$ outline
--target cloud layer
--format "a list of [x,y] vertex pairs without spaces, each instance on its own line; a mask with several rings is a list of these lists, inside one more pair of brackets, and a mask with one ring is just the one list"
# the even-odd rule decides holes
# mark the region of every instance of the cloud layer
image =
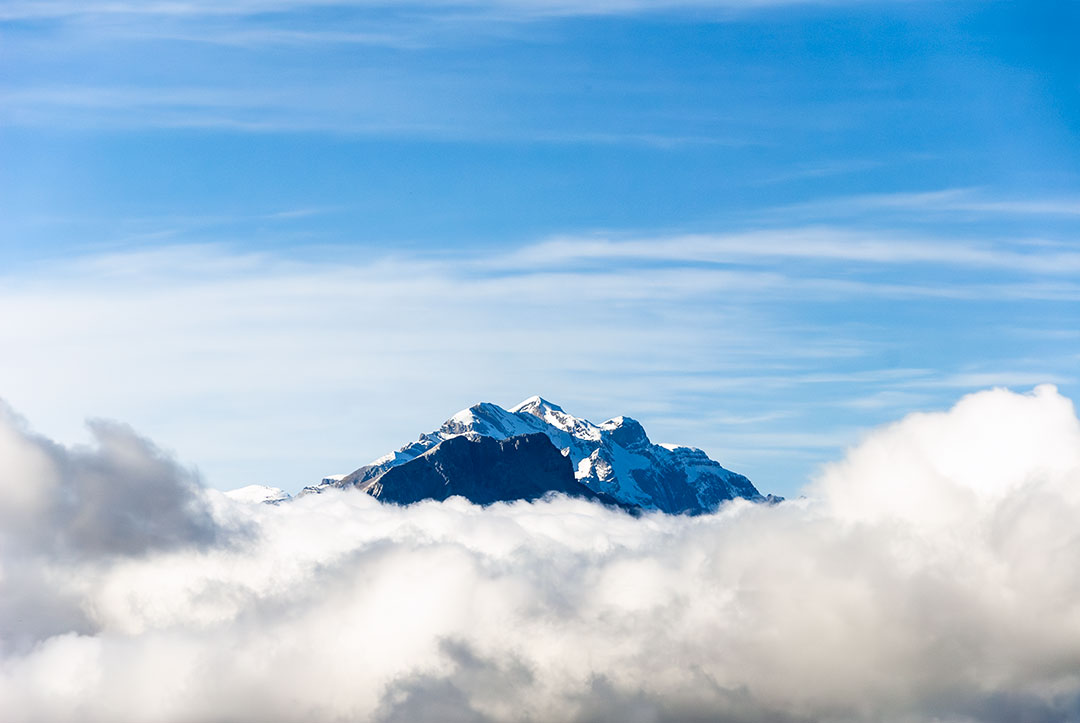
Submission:
[[353,492],[309,497],[283,506],[245,505],[198,486],[196,478],[125,428],[97,425],[95,448],[68,450],[33,435],[11,413],[0,417],[0,510],[0,709],[18,721],[572,720],[1065,721],[1080,714],[1080,430],[1074,407],[1049,386],[1024,396],[998,389],[966,397],[949,412],[915,415],[874,433],[809,487],[805,498],[773,507],[733,504],[705,517],[633,516],[568,498],[477,508],[458,499],[397,509]]

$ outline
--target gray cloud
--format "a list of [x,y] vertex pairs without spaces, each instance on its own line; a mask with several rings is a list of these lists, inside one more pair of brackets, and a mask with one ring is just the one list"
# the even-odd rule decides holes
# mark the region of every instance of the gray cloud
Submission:
[[89,424],[95,443],[93,447],[69,449],[32,432],[7,406],[0,403],[0,568],[0,650],[9,647],[23,648],[51,635],[67,632],[90,634],[96,629],[79,593],[66,579],[69,568],[87,573],[113,556],[138,556],[186,547],[203,548],[224,540],[225,534],[211,515],[196,477],[124,425],[98,420]]
[[[0,708],[18,721],[295,721],[299,720],[458,721],[952,721],[1075,720],[1080,698],[1080,532],[1080,422],[1071,403],[1049,386],[1027,395],[995,390],[967,396],[948,412],[914,415],[872,434],[807,488],[804,498],[772,507],[735,503],[699,518],[629,515],[585,502],[562,498],[478,508],[459,499],[400,508],[349,492],[306,497],[281,506],[241,504],[205,488],[128,429],[98,426],[96,448],[72,452],[29,434],[8,418],[3,428],[5,479],[45,480],[17,500],[23,513],[71,539],[60,545],[8,513],[0,530]],[[101,490],[113,474],[123,478],[115,490],[91,495],[117,507],[110,513],[91,506],[91,519],[124,525],[158,503],[177,510],[161,530],[112,536],[64,529],[53,511],[66,490]],[[18,628],[11,601],[39,618],[32,630]],[[249,529],[238,541],[208,530]],[[94,541],[80,555],[69,553],[75,539]],[[35,576],[23,562],[28,550],[37,556]],[[134,479],[155,480],[142,498]],[[5,503],[20,488],[5,485]]]
[[8,408],[0,405],[0,494],[6,503],[0,510],[0,534],[8,545],[27,546],[51,554],[98,556],[104,554],[136,554],[190,544],[205,545],[214,542],[219,530],[199,493],[200,484],[192,472],[183,468],[126,425],[97,419],[88,424],[95,443],[93,447],[68,449],[34,433]]

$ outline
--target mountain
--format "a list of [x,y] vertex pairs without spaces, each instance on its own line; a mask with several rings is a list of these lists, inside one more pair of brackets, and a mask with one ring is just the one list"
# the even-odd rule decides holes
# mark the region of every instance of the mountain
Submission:
[[426,499],[444,500],[451,496],[460,495],[478,504],[524,499],[533,500],[551,492],[589,498],[598,497],[576,479],[570,461],[541,433],[532,433],[498,439],[487,436],[461,436],[451,437],[408,462],[392,467],[382,475],[355,486],[383,501],[406,505]]
[[[300,494],[318,493],[326,489],[355,487],[387,501],[401,502],[460,494],[479,504],[497,499],[535,498],[538,487],[573,494],[575,489],[624,506],[675,513],[699,513],[711,511],[722,502],[736,498],[768,502],[746,477],[726,469],[697,448],[652,443],[640,423],[628,417],[616,417],[598,425],[566,413],[561,407],[534,396],[508,410],[491,403],[481,403],[453,415],[438,430],[422,435],[415,441],[339,479],[328,479]],[[566,463],[554,466],[536,436],[544,436]],[[570,486],[560,470],[568,467],[584,491]],[[481,440],[514,441],[496,448]],[[454,439],[480,443],[475,449]],[[532,467],[538,459],[551,466]],[[501,491],[491,490],[493,483],[504,486]]]

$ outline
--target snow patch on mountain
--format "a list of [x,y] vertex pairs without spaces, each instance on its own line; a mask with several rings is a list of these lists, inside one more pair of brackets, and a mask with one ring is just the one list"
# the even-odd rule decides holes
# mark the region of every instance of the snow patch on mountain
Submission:
[[225,492],[226,497],[238,502],[251,504],[268,503],[275,504],[290,499],[290,495],[284,491],[278,488],[262,485],[253,484]]

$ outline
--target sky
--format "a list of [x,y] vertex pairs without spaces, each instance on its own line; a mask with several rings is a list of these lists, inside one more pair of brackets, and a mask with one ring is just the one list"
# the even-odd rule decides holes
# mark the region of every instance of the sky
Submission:
[[916,411],[945,409],[966,393],[999,385],[1024,392],[1044,382],[1077,399],[1080,326],[1080,8],[1074,2],[640,2],[635,0],[422,2],[248,0],[109,3],[7,0],[0,13],[0,397],[48,436],[69,444],[89,441],[86,418],[118,419],[145,433],[220,490],[258,482],[293,491],[328,474],[349,472],[481,400],[509,406],[536,393],[593,422],[624,414],[640,420],[654,441],[697,445],[768,492],[792,496],[874,427]]

